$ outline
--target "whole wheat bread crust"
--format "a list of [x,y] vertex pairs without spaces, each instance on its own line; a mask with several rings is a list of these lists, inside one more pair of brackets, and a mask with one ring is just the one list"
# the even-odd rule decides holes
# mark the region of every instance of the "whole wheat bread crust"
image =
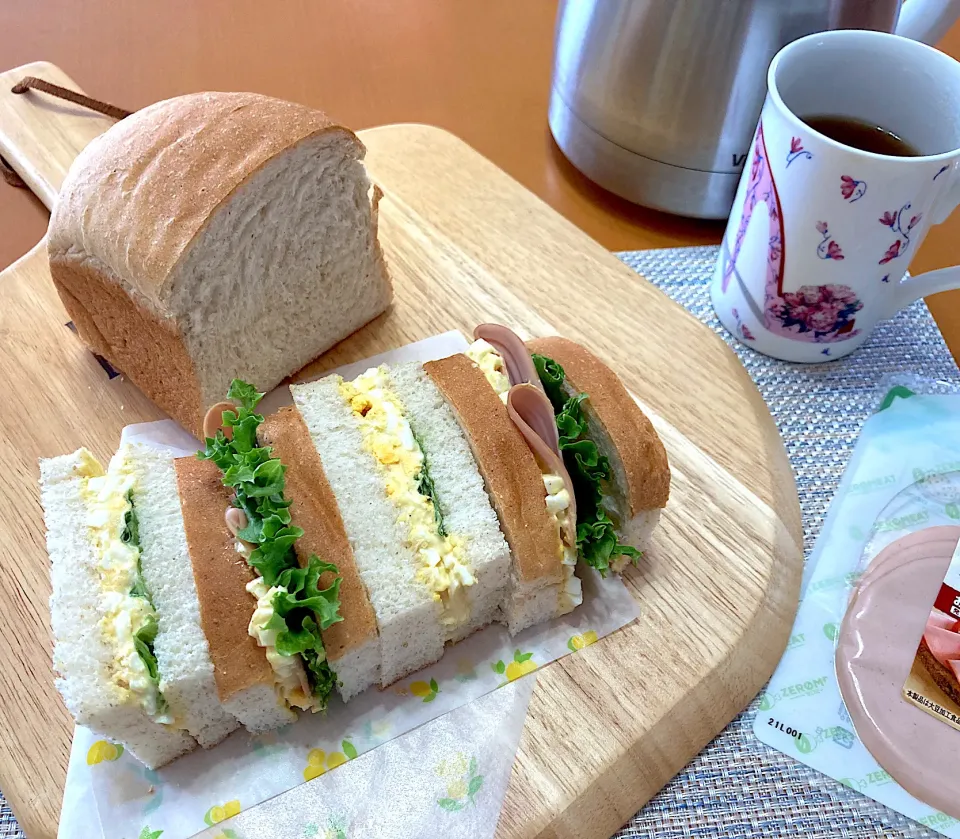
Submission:
[[185,531],[200,608],[201,627],[207,640],[214,669],[219,698],[223,703],[240,691],[261,684],[274,685],[275,677],[264,650],[248,632],[248,626],[255,607],[255,599],[244,587],[257,576],[236,548],[235,539],[227,528],[224,517],[231,498],[231,490],[223,485],[221,472],[214,463],[185,456],[174,461]]
[[85,248],[160,310],[170,274],[220,205],[278,154],[307,139],[326,132],[338,132],[355,144],[358,159],[363,159],[365,148],[352,131],[331,121],[323,112],[297,104],[253,93],[204,92],[157,102],[119,122],[81,151],[64,180],[48,230],[48,250],[52,259]]
[[632,517],[642,511],[665,507],[669,498],[670,473],[665,449],[652,424],[633,399],[617,375],[587,349],[563,337],[548,337],[527,341],[529,351],[552,358],[563,367],[568,381],[575,390],[588,394],[593,412],[615,445],[623,463],[628,485],[626,495]]
[[546,508],[542,472],[522,435],[510,419],[505,406],[486,380],[482,371],[465,355],[460,354],[424,364],[424,368],[454,411],[466,435],[500,521],[503,532],[512,551],[521,582],[558,583],[561,578],[561,563],[557,530]]
[[960,683],[953,672],[944,666],[934,657],[925,640],[921,639],[917,657],[922,663],[937,686],[960,707]]
[[[304,533],[295,545],[300,563],[304,565],[312,554],[336,565],[342,578],[340,596],[342,620],[321,633],[328,658],[336,671],[336,663],[343,655],[375,638],[378,633],[375,615],[365,586],[358,572],[335,497],[327,479],[306,425],[296,408],[289,407],[265,418],[258,432],[261,443],[272,447],[274,456],[279,458],[286,467],[285,497],[292,501],[291,512],[293,523],[303,529]],[[321,586],[331,585],[334,575],[327,571],[321,578]]]
[[50,257],[50,267],[54,284],[82,340],[138,386],[149,398],[170,415],[177,418],[195,435],[200,436],[204,408],[201,404],[200,390],[194,366],[172,321],[163,320],[146,307],[137,305],[116,277],[87,260],[76,256]]

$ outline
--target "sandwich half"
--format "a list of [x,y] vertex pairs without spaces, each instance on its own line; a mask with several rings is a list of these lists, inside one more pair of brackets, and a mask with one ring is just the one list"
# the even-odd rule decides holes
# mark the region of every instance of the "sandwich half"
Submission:
[[248,630],[257,603],[247,588],[259,578],[237,549],[237,540],[225,525],[225,511],[231,502],[231,491],[222,485],[222,474],[213,463],[192,458],[178,458],[174,463],[189,558],[199,598],[202,629],[208,642],[214,667],[216,690],[223,707],[251,732],[258,733],[282,726],[297,719],[291,705],[306,694],[299,669],[288,679],[277,673],[267,658],[266,651]]
[[[211,746],[237,725],[220,707],[212,687],[212,665],[198,623],[196,601],[189,588],[172,595],[164,585],[151,589],[166,570],[162,547],[168,526],[150,513],[146,499],[160,490],[168,475],[144,479],[143,459],[152,456],[136,446],[123,446],[105,471],[87,449],[41,461],[41,496],[45,515],[52,581],[51,612],[57,686],[76,722],[120,743],[146,765],[155,769],[196,746],[195,738]],[[180,608],[166,609],[172,599],[178,599]]]
[[219,427],[196,459],[180,459],[176,466],[187,540],[201,604],[203,623],[214,656],[219,694],[224,706],[253,733],[273,728],[295,718],[292,707],[315,712],[325,709],[336,679],[326,655],[321,633],[343,618],[339,613],[339,588],[342,581],[335,565],[312,553],[301,561],[295,546],[305,531],[292,523],[291,500],[286,497],[285,466],[269,447],[260,445],[256,435],[265,418],[254,411],[263,394],[241,380],[234,380],[227,395],[234,403],[219,403],[207,414],[214,413]]
[[459,639],[496,619],[509,567],[509,553],[469,448],[451,411],[418,364],[395,367],[372,368],[348,383],[337,375],[291,388],[295,404],[305,423],[336,501],[357,569],[374,611],[380,635],[380,683],[383,688],[442,657],[444,643]]
[[653,427],[614,372],[584,347],[560,337],[535,339],[526,344],[506,327],[486,323],[475,330],[476,341],[466,353],[483,370],[490,386],[502,393],[516,384],[531,383],[544,392],[554,408],[561,449],[575,488],[578,515],[577,546],[580,558],[603,573],[622,570],[630,561],[636,561],[648,542],[669,497],[670,475],[665,449]]
[[[587,349],[565,338],[548,337],[531,340],[527,344],[542,384],[555,409],[558,424],[572,429],[570,448],[576,453],[586,440],[595,446],[599,454],[595,481],[592,475],[587,497],[591,490],[599,500],[590,507],[606,513],[612,522],[621,543],[641,551],[646,548],[669,497],[670,474],[666,451],[652,424],[614,372]],[[588,563],[592,556],[602,565],[608,546],[598,525],[589,546]],[[629,553],[612,556],[611,565],[618,571],[632,557]]]
[[423,369],[454,413],[470,445],[486,489],[512,553],[508,587],[501,608],[501,618],[511,634],[572,610],[582,599],[579,580],[575,575],[576,551],[570,533],[576,517],[571,507],[572,498],[563,478],[535,456],[534,449],[511,417],[507,402],[509,384],[504,376],[491,388],[481,367],[463,354],[425,363]]
[[[300,563],[308,563],[310,555],[322,555],[336,566],[342,580],[339,590],[341,620],[321,632],[328,662],[336,675],[337,690],[345,702],[379,681],[381,656],[376,617],[365,585],[359,573],[336,500],[306,425],[296,408],[288,407],[266,417],[258,432],[259,441],[287,466],[285,496],[291,503],[291,521],[305,532],[295,545]],[[332,585],[332,572],[325,572],[320,585]]]

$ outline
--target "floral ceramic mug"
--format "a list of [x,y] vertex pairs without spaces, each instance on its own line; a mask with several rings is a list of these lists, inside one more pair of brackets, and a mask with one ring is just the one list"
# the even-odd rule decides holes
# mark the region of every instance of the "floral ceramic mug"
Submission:
[[[922,296],[960,287],[960,266],[906,278],[905,270],[931,225],[943,221],[960,202],[960,63],[933,48],[899,36],[862,30],[840,30],[803,37],[776,54],[767,73],[768,93],[733,206],[710,291],[718,318],[738,339],[765,354],[790,361],[817,362],[846,356],[865,341],[876,324]],[[919,156],[888,156],[844,145],[810,128],[801,117],[843,117],[883,128],[902,138]]]

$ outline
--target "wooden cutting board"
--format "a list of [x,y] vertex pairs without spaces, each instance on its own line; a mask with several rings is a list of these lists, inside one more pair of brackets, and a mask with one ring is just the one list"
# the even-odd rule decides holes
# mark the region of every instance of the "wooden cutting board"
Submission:
[[[797,604],[802,561],[800,515],[791,469],[767,408],[740,363],[718,337],[487,160],[452,135],[424,125],[393,125],[361,132],[373,177],[387,193],[381,205],[381,237],[397,293],[393,309],[338,346],[309,368],[314,373],[456,327],[468,335],[477,322],[496,320],[530,335],[559,333],[590,346],[616,369],[647,410],[667,446],[673,477],[671,498],[652,549],[626,578],[643,611],[636,623],[540,671],[498,828],[498,837],[610,837],[744,707],[768,679],[785,646]],[[102,459],[113,453],[124,425],[162,416],[123,376],[111,378],[65,325],[67,317],[53,289],[42,244],[0,275],[0,438],[5,469],[0,548],[0,785],[30,839],[55,837],[72,727],[52,681],[47,603],[49,588],[36,460],[87,445]],[[50,64],[38,63],[0,74],[0,150],[49,207],[73,157],[111,121],[34,93],[14,97],[8,89],[24,75],[38,75],[77,90],[75,83]]]

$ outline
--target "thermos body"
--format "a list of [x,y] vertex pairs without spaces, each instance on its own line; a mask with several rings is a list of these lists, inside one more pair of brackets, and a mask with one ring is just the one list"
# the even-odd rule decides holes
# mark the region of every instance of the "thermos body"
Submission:
[[572,163],[593,181],[630,201],[684,216],[718,219],[728,216],[763,101],[766,69],[775,53],[785,44],[806,34],[840,27],[894,31],[900,8],[900,0],[562,0],[558,14],[549,121],[555,140]]

